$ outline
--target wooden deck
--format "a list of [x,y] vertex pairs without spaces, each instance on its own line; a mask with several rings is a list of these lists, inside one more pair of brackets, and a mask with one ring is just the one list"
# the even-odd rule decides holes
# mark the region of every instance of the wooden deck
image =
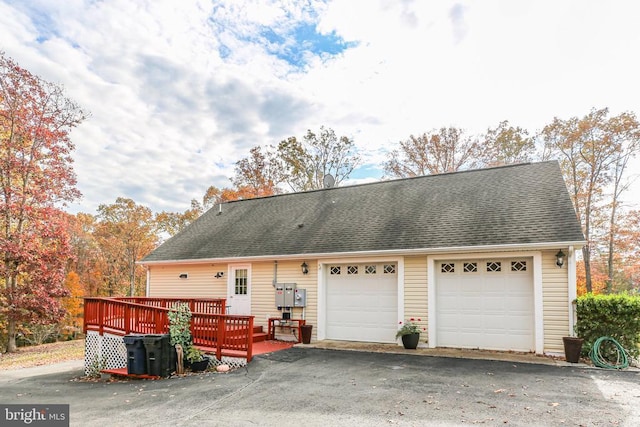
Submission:
[[191,329],[194,345],[204,351],[215,355],[218,360],[223,356],[246,358],[248,363],[252,358],[253,341],[265,340],[267,334],[262,332],[262,327],[254,328],[254,316],[225,315],[226,303],[224,299],[155,298],[154,298],[130,297],[132,298],[85,298],[84,311],[84,332],[97,330],[100,335],[107,333],[117,335],[142,334],[169,334],[169,322],[167,314],[173,305],[179,302],[188,303],[192,312]]

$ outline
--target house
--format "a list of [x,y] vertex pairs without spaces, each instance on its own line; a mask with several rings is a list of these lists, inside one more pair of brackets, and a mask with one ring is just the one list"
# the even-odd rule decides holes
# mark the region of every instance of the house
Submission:
[[572,303],[576,295],[576,253],[586,244],[557,161],[507,166],[379,182],[229,202],[216,206],[140,261],[147,269],[147,297],[227,298],[230,314],[254,315],[255,324],[267,326],[269,318],[305,319],[313,327],[313,340],[344,340],[393,343],[399,322],[418,317],[424,330],[420,346],[470,348],[562,354],[562,337],[571,334],[574,322]]

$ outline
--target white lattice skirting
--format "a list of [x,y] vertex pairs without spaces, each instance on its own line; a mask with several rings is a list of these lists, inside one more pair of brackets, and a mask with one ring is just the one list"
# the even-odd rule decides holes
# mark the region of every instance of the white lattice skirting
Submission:
[[[127,350],[122,336],[107,334],[101,335],[96,331],[88,331],[85,340],[85,375],[92,373],[98,372],[103,369],[116,369],[127,368]],[[247,360],[243,358],[228,357],[224,356],[219,360],[210,355],[210,366],[227,365],[231,368],[237,368],[247,366]]]
[[247,365],[247,359],[243,358],[239,358],[229,357],[223,356],[220,361],[213,356],[209,355],[210,357],[210,361],[209,365],[212,366],[227,365],[233,369],[243,367]]
[[127,367],[127,350],[122,336],[107,334],[101,335],[96,331],[87,331],[85,342],[85,375],[104,369],[118,369]]

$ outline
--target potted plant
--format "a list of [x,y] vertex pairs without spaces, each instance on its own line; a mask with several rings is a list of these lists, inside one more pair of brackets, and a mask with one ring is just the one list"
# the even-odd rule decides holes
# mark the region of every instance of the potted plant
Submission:
[[421,331],[420,326],[415,322],[420,322],[421,319],[410,318],[407,322],[399,322],[400,327],[396,334],[396,339],[401,337],[403,343],[404,349],[416,349],[418,345]]
[[[186,352],[192,345],[192,337],[190,327],[192,314],[188,304],[181,302],[177,302],[168,313],[170,338],[170,343],[175,349],[178,345],[182,352]],[[185,353],[182,359],[178,355],[175,359],[176,361],[176,371],[178,374],[182,374],[184,369],[184,363],[187,359]]]
[[[565,360],[571,363],[579,363],[583,344],[584,340],[583,338],[578,337],[578,322],[574,326],[574,334],[567,336],[562,337],[563,341],[563,345],[565,353]],[[572,302],[572,307],[574,315],[577,319],[577,300],[574,299]]]
[[184,356],[186,362],[186,366],[190,368],[192,372],[197,372],[206,370],[208,366],[209,362],[209,358],[205,356],[204,352],[191,344],[186,350]]

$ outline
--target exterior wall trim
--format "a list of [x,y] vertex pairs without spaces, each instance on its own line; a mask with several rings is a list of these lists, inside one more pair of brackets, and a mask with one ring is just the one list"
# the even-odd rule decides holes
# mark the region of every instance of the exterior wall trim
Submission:
[[471,254],[486,252],[490,253],[502,251],[526,251],[552,249],[563,247],[574,246],[577,250],[584,245],[586,241],[576,241],[574,242],[552,242],[504,245],[464,246],[458,247],[424,248],[351,252],[335,253],[310,253],[288,254],[276,254],[247,257],[225,257],[196,259],[152,261],[137,261],[136,264],[145,265],[195,264],[240,262],[244,263],[254,261],[300,259],[316,259],[328,262],[337,258],[352,258],[361,259],[367,257],[387,257],[411,255],[462,253]]

